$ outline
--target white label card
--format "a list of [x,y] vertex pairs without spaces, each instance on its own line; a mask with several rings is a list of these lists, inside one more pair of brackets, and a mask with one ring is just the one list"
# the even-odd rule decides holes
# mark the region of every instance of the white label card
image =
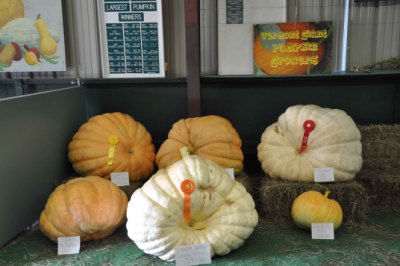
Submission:
[[320,239],[333,240],[334,238],[334,227],[333,223],[312,223],[311,231],[312,237],[312,239]]
[[197,265],[206,264],[210,264],[211,262],[211,248],[209,243],[204,243],[200,244],[197,244],[177,247],[175,250],[175,265],[178,266]]
[[80,252],[80,245],[81,241],[80,240],[80,236],[74,236],[72,237],[59,237],[57,238],[58,248],[58,255],[77,254]]
[[111,174],[111,182],[118,186],[129,186],[129,173],[127,172],[114,172],[112,173]]
[[317,182],[334,182],[334,169],[332,168],[327,167],[325,168],[314,168],[314,181]]
[[225,168],[225,170],[230,178],[234,180],[235,178],[234,173],[234,169],[232,168]]

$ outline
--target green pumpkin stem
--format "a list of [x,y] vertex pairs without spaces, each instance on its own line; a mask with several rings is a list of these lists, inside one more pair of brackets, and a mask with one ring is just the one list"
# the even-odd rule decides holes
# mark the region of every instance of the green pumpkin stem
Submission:
[[331,193],[330,192],[329,190],[325,191],[324,197],[325,196],[327,198],[329,197],[327,196]]

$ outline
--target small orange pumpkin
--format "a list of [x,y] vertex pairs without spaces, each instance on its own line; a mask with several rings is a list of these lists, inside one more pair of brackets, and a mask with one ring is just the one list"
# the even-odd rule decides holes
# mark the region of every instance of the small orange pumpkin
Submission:
[[112,234],[125,220],[128,201],[126,194],[110,181],[94,176],[72,179],[56,188],[49,197],[45,207],[40,216],[39,223],[39,227],[42,232],[53,241],[56,242],[58,237],[76,236],[80,236],[82,242],[92,240],[98,240],[106,237]]
[[343,219],[343,214],[342,209],[338,202],[334,200],[328,198],[329,192],[328,190],[323,196],[320,192],[310,190],[312,191],[307,191],[299,195],[292,204],[291,215],[295,224],[299,227],[305,229],[311,229],[312,223],[333,223],[335,230],[340,227]]
[[222,117],[214,115],[182,119],[173,124],[172,128],[169,132],[168,137],[162,144],[156,156],[156,163],[159,168],[165,168],[177,161],[182,159],[180,149],[186,146],[191,154],[198,155],[215,162],[225,168],[233,168],[235,173],[238,174],[243,170],[243,161],[244,157],[241,148],[242,142],[237,132],[230,121]]
[[128,172],[130,181],[137,181],[147,179],[154,171],[155,150],[150,133],[146,129],[142,124],[136,121],[129,115],[117,112],[115,113],[107,113],[95,116],[81,126],[78,131],[73,137],[68,147],[69,151],[68,156],[76,172],[83,176],[94,175],[109,179],[112,172]]

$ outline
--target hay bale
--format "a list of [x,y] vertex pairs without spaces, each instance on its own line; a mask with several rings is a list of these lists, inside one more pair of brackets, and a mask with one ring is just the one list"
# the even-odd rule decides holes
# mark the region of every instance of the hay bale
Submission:
[[400,124],[396,124],[392,125],[358,125],[361,135],[361,141],[363,149],[362,154],[364,159],[371,158],[381,158],[396,159],[400,159]]
[[258,178],[251,177],[244,171],[243,171],[237,176],[235,176],[235,180],[242,184],[246,189],[248,193],[252,195],[254,200],[255,200],[256,195],[257,193],[256,189],[258,186]]
[[360,183],[364,185],[367,191],[369,198],[369,207],[384,210],[400,211],[400,168],[393,168],[391,169],[378,169],[374,170],[370,169],[363,169],[357,174],[356,178]]
[[355,181],[336,183],[325,183],[327,184],[314,183],[292,182],[288,181],[276,180],[264,177],[259,188],[259,205],[258,209],[261,216],[273,222],[280,223],[292,223],[291,212],[291,207],[295,198],[305,191],[311,190],[315,190],[323,193],[327,190],[331,191],[329,198],[336,200],[341,205],[343,212],[343,219],[344,223],[363,223],[366,217],[365,213],[367,204],[367,196],[365,188],[362,185]]
[[376,158],[368,158],[363,160],[362,170],[363,169],[369,170],[367,169],[376,170],[391,170],[389,169],[396,170],[400,173],[400,159],[377,158]]

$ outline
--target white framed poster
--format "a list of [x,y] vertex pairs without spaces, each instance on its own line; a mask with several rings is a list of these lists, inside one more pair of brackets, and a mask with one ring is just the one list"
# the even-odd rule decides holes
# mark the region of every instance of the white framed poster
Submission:
[[0,7],[0,72],[31,72],[62,71],[66,71],[62,4],[62,0],[14,0],[12,1],[5,1]]
[[103,78],[136,78],[165,77],[164,60],[162,12],[161,0],[98,0],[100,36]]

